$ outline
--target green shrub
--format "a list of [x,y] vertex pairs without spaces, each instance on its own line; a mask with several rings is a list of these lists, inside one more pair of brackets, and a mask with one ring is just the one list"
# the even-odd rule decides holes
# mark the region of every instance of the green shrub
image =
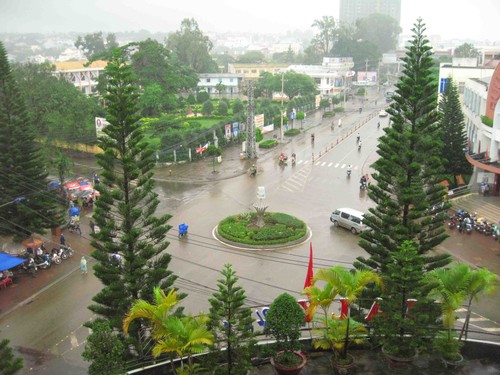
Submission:
[[330,111],[326,111],[324,114],[324,117],[331,117],[335,116],[335,112]]
[[494,126],[493,125],[493,120],[492,120],[488,117],[484,115],[482,116],[481,117],[482,123],[490,127]]
[[265,213],[264,220],[265,225],[262,228],[255,225],[257,217],[257,213],[246,213],[227,217],[220,222],[218,228],[218,232],[220,236],[231,241],[252,245],[268,245],[286,243],[301,239],[306,235],[307,228],[304,222],[292,216],[282,213]]
[[284,132],[285,137],[286,136],[294,136],[300,134],[300,129],[291,129]]
[[262,148],[271,148],[275,147],[278,143],[278,141],[273,139],[269,139],[271,140],[266,140],[259,143],[259,147]]
[[335,107],[333,111],[337,113],[342,112],[344,112],[344,108],[342,107]]

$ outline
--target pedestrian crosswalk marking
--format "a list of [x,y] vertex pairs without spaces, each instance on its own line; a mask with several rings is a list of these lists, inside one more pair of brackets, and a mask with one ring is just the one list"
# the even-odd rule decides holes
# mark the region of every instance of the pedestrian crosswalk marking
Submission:
[[333,162],[330,162],[328,165],[328,167],[331,167],[333,164]]
[[334,167],[337,168],[340,164],[341,163],[337,163],[337,165],[336,163]]
[[315,166],[316,165],[317,166],[321,164],[321,163],[320,161],[316,162]]
[[323,162],[321,165],[322,167],[326,165],[326,162]]

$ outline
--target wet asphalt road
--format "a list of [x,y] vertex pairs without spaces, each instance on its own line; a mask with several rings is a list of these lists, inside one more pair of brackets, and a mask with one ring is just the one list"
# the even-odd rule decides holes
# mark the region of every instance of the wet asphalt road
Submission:
[[[365,212],[371,204],[365,192],[360,192],[358,182],[361,175],[370,172],[369,165],[374,161],[377,138],[383,132],[375,127],[379,118],[375,117],[365,124],[360,131],[363,142],[362,150],[358,151],[355,145],[355,133],[350,134],[346,128],[333,131],[327,126],[315,129],[316,139],[313,147],[308,134],[293,139],[284,149],[289,155],[294,151],[297,155],[297,166],[278,167],[277,155],[258,159],[258,173],[256,179],[245,175],[225,180],[200,184],[181,182],[158,182],[157,187],[161,202],[158,214],[169,213],[173,215],[170,224],[174,227],[167,237],[171,245],[166,249],[172,256],[170,267],[179,278],[176,286],[189,295],[182,303],[188,312],[208,311],[208,299],[215,290],[220,270],[225,263],[232,263],[252,305],[267,305],[284,290],[298,297],[303,286],[307,267],[310,242],[314,252],[315,269],[339,264],[349,266],[356,256],[367,254],[357,245],[358,238],[345,229],[333,227],[329,220],[330,212],[337,207],[351,207]],[[87,308],[92,298],[102,286],[92,274],[82,275],[76,270],[64,281],[46,291],[31,303],[19,309],[1,323],[2,336],[9,337],[13,345],[25,350],[23,354],[29,360],[24,373],[57,374],[85,374],[87,365],[80,357],[88,331],[82,324],[93,316]],[[306,222],[312,231],[311,240],[303,244],[280,250],[268,251],[245,251],[227,247],[213,238],[212,231],[219,221],[226,216],[253,210],[252,205],[257,202],[256,193],[259,186],[265,186],[268,211],[281,211],[297,216]],[[444,243],[446,248],[468,250],[467,239],[455,235]],[[498,312],[488,302],[480,305],[486,318],[498,321]],[[182,222],[189,223],[189,238],[181,240],[177,238],[175,228]],[[346,175],[346,164],[353,164],[353,175],[348,179]],[[325,152],[341,138],[340,145]],[[313,151],[316,158],[312,162]],[[498,294],[494,298],[498,302]]]

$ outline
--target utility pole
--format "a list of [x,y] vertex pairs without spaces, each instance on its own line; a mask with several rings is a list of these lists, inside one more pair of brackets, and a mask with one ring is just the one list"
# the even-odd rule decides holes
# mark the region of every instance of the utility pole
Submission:
[[283,144],[284,139],[283,120],[283,109],[284,83],[284,73],[282,73],[281,78],[281,108],[280,112],[281,126],[280,131],[281,129],[281,141]]
[[367,71],[368,69],[368,61],[370,60],[366,59],[365,62],[365,102],[366,100],[367,95],[368,81]]
[[257,157],[256,149],[255,126],[254,103],[254,84],[253,80],[247,80],[248,97],[248,101],[247,129],[247,146],[245,151],[247,159],[256,159]]

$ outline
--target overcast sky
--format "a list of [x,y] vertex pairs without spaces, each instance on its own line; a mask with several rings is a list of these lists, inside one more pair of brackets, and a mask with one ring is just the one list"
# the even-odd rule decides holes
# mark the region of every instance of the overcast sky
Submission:
[[[298,2],[275,0],[254,0],[250,2],[231,0],[38,0],[0,0],[0,32],[55,32],[67,31],[86,32],[103,31],[107,32],[143,30],[167,32],[178,30],[182,19],[187,18],[194,18],[203,32],[273,32],[309,29],[314,20],[326,16],[334,16],[337,20],[339,13],[339,0],[311,0]],[[457,39],[500,40],[500,0],[402,0],[401,24],[404,34],[410,34],[412,25],[418,17],[422,17],[427,27],[427,35],[440,34],[444,39],[459,38]],[[249,4],[253,5],[251,9],[245,8]]]

